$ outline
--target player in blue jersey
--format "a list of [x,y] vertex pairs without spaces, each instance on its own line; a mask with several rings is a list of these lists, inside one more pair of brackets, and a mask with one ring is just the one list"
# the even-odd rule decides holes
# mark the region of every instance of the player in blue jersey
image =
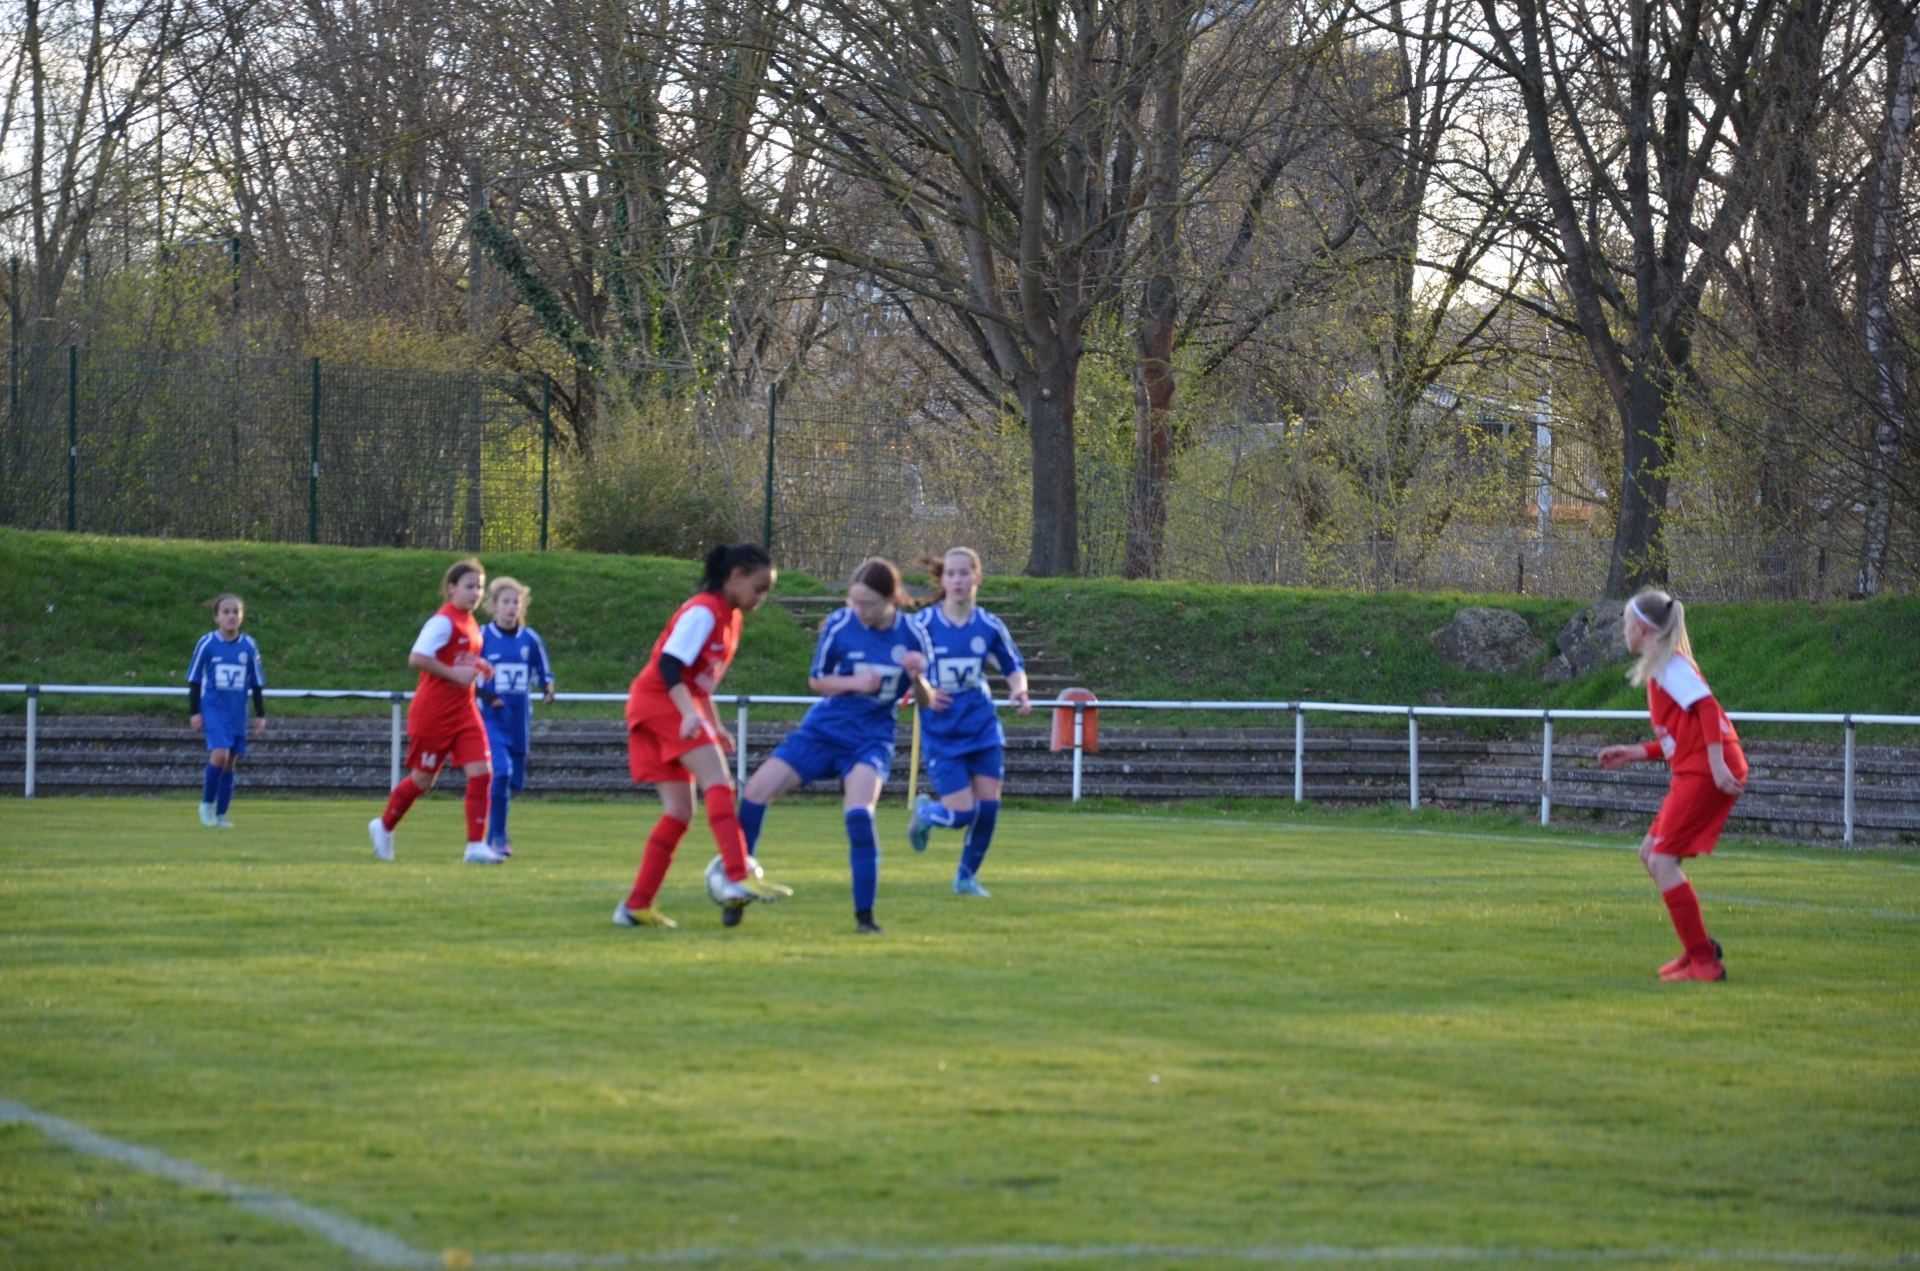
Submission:
[[265,731],[264,676],[258,648],[252,637],[239,634],[245,611],[239,596],[225,593],[214,601],[216,630],[201,637],[195,649],[187,675],[191,727],[204,733],[209,754],[199,812],[202,825],[233,828],[227,814],[232,798],[237,760],[247,749],[247,703],[250,695],[257,715],[253,729],[255,737]]
[[997,824],[1004,774],[1004,736],[985,676],[990,669],[1006,677],[1010,699],[1023,716],[1032,710],[1023,660],[1004,622],[975,603],[983,572],[978,554],[970,548],[956,546],[939,559],[923,558],[930,575],[943,592],[941,603],[914,615],[914,620],[927,634],[932,653],[932,684],[952,699],[946,709],[921,713],[925,765],[939,802],[922,795],[913,809],[909,839],[915,851],[925,851],[931,828],[963,828],[966,836],[952,890],[959,896],[989,897],[977,878]]
[[881,934],[873,913],[880,855],[873,813],[894,758],[895,710],[904,693],[910,690],[924,706],[945,702],[925,679],[930,649],[925,634],[899,607],[907,601],[895,565],[877,557],[860,565],[847,592],[848,605],[823,621],[809,680],[811,691],[824,697],[750,778],[738,813],[750,855],[754,854],[768,803],[802,784],[838,776],[842,781],[856,924],[860,934]]
[[501,856],[512,856],[507,822],[511,793],[524,789],[532,690],[541,687],[545,705],[553,702],[554,682],[543,641],[524,621],[531,594],[527,586],[506,575],[493,580],[488,590],[487,608],[493,618],[482,630],[482,659],[492,667],[492,675],[480,682],[482,696],[489,699],[482,714],[494,760],[486,844]]

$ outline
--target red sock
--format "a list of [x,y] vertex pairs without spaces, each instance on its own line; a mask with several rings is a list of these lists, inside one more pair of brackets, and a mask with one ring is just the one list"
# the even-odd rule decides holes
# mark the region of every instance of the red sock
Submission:
[[706,790],[705,801],[709,823],[729,879],[737,883],[748,876],[747,853],[743,831],[737,817],[734,793],[730,786],[716,785]]
[[467,842],[472,843],[484,841],[490,803],[491,774],[468,777],[464,799],[464,809],[467,828]]
[[392,831],[414,803],[425,792],[416,783],[413,777],[410,773],[391,792],[389,802],[381,820],[387,830]]
[[1714,957],[1713,943],[1707,932],[1698,899],[1689,881],[1683,883],[1663,893],[1662,897],[1669,909],[1672,922],[1684,948],[1691,959],[1701,962],[1712,961]]
[[647,840],[634,886],[627,900],[627,909],[635,911],[651,907],[669,869],[678,844],[688,827],[688,823],[663,814]]

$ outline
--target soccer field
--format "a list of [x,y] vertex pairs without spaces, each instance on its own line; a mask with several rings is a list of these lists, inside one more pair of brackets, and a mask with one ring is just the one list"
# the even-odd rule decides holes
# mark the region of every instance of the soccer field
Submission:
[[[1010,809],[984,875],[992,901],[950,895],[957,835],[911,854],[898,802],[882,809],[881,939],[853,935],[839,809],[815,802],[774,808],[761,859],[799,895],[725,932],[698,884],[711,847],[697,824],[659,903],[683,923],[671,934],[611,926],[654,811],[646,804],[526,802],[514,812],[518,859],[499,869],[460,866],[457,800],[431,799],[403,827],[395,866],[372,862],[363,828],[376,803],[241,799],[231,833],[201,830],[189,802],[92,799],[0,804],[0,1097],[381,1230],[434,1262],[537,1265],[830,1261],[1185,1266],[1322,1258],[1456,1266],[1629,1260],[1636,1265],[1896,1264],[1920,1258],[1920,857],[1734,843],[1693,872],[1734,977],[1725,985],[1659,984],[1653,970],[1676,951],[1666,916],[1624,838],[1394,827],[1386,817],[1303,823]],[[364,1264],[317,1236],[10,1124],[0,1126],[0,1267],[344,1267]]]

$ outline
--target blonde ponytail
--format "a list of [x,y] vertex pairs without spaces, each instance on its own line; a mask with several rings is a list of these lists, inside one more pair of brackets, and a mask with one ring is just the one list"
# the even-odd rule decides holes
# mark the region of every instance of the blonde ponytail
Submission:
[[1626,609],[1649,630],[1650,638],[1628,675],[1630,682],[1636,686],[1642,686],[1662,673],[1676,653],[1692,661],[1693,655],[1685,621],[1684,604],[1665,591],[1657,588],[1646,588],[1628,601]]

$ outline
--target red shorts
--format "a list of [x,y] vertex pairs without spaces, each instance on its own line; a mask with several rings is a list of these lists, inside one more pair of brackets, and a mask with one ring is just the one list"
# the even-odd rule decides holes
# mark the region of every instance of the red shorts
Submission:
[[1682,858],[1711,853],[1737,799],[1718,789],[1711,776],[1677,773],[1649,831],[1653,853]]
[[485,729],[476,718],[456,726],[450,735],[412,736],[406,762],[407,769],[435,772],[448,768],[461,768],[476,762],[490,762],[490,749]]
[[714,738],[704,730],[690,739],[681,736],[682,716],[670,699],[662,698],[663,709],[650,710],[629,719],[629,758],[631,778],[635,783],[688,782],[694,780],[693,774],[680,762],[681,757],[703,746],[714,744]]

